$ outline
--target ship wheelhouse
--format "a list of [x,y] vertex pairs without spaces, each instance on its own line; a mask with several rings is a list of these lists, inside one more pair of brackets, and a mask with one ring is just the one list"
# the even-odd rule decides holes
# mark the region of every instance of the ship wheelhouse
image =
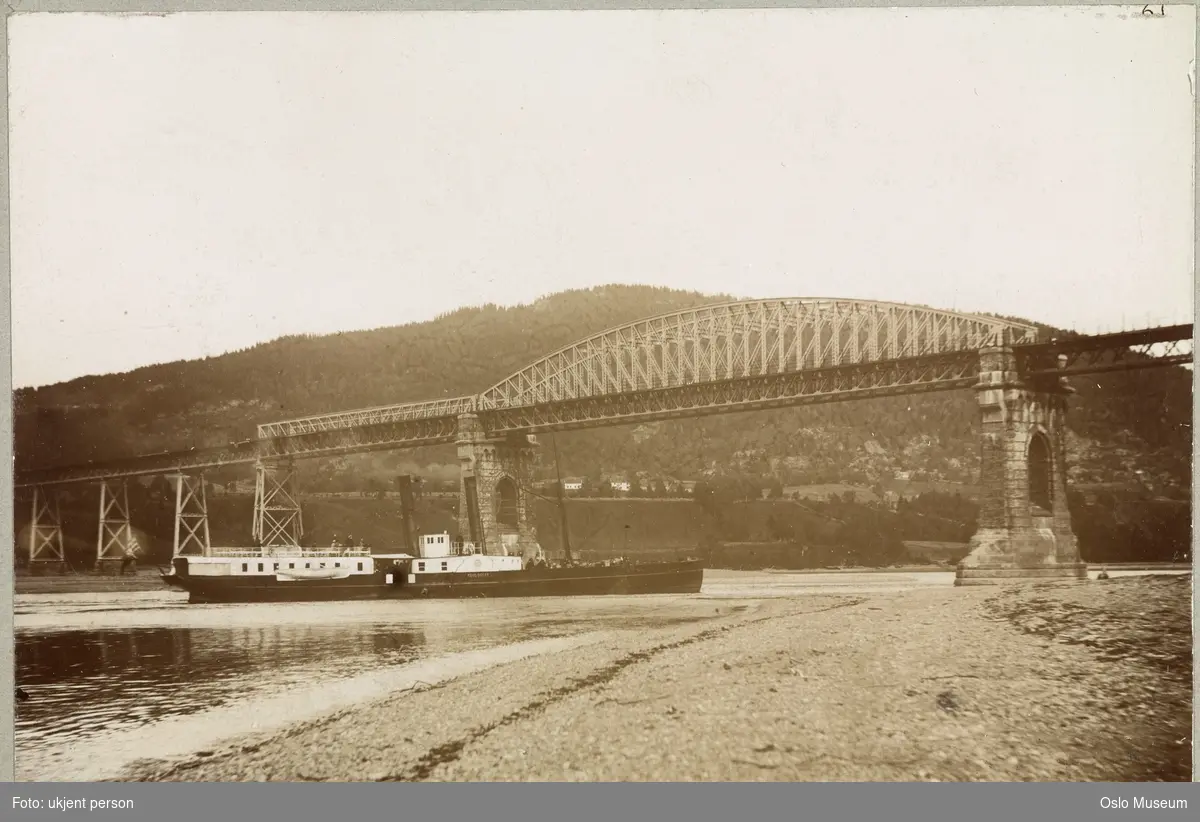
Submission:
[[408,575],[408,583],[416,583],[422,575],[441,575],[445,574],[462,575],[468,580],[472,575],[519,571],[523,568],[522,558],[518,556],[488,554],[482,547],[470,542],[453,540],[448,533],[422,535],[419,541],[417,556],[411,560]]

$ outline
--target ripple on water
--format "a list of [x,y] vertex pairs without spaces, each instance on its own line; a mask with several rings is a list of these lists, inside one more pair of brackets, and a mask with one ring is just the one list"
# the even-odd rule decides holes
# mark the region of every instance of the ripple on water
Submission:
[[[247,731],[296,720],[403,686],[421,665],[435,665],[422,676],[435,676],[442,665],[486,664],[495,658],[477,654],[511,654],[524,643],[559,642],[600,630],[668,625],[713,617],[711,602],[699,597],[647,597],[397,603],[332,603],[290,606],[181,606],[127,594],[101,597],[38,598],[42,603],[21,602],[25,612],[17,618],[17,679],[32,699],[18,703],[15,734],[20,779],[47,781],[101,779],[134,758],[176,755]],[[122,595],[131,598],[130,608],[113,608]]]

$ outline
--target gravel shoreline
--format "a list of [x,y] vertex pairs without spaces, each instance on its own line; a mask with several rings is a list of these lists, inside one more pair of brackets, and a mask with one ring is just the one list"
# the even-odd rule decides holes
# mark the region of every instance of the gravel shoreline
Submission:
[[1192,773],[1192,688],[1191,575],[1115,579],[1107,581],[807,596],[758,602],[713,601],[714,620],[667,628],[607,633],[579,648],[501,665],[305,722],[277,734],[242,737],[226,747],[172,762],[142,760],[125,770],[124,781],[1189,781]]

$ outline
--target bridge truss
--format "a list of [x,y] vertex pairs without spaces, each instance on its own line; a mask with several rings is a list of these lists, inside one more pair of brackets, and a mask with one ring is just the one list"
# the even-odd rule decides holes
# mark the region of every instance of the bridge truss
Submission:
[[1063,376],[1191,363],[1191,325],[1042,341],[1035,326],[1003,319],[891,303],[828,299],[776,299],[710,305],[630,323],[587,338],[544,357],[475,396],[376,407],[263,424],[258,427],[258,439],[220,446],[18,473],[17,486],[41,486],[200,470],[221,465],[264,462],[453,443],[461,414],[476,414],[486,430],[495,434],[559,430],[970,387],[979,379],[979,350],[1000,345],[1013,347],[1020,371],[1030,376],[1054,373]]
[[48,486],[122,478],[197,471],[227,465],[246,464],[297,457],[315,458],[371,451],[408,448],[454,442],[457,430],[457,416],[448,416],[370,424],[354,427],[350,421],[353,411],[340,416],[347,418],[343,426],[205,448],[196,448],[86,464],[47,468],[18,472],[16,479],[17,487]]
[[1033,343],[1038,338],[1035,326],[999,319],[896,304],[854,300],[784,299],[712,305],[643,320],[589,337],[537,361],[485,391],[479,398],[480,411],[509,409],[655,390],[858,366],[968,352],[995,345]]
[[342,412],[258,425],[258,438],[263,439],[290,438],[362,428],[374,428],[382,426],[456,418],[475,409],[475,397],[468,396],[436,401],[409,403]]
[[1026,375],[1054,374],[1068,376],[1132,370],[1187,364],[1193,362],[1193,325],[1176,325],[1150,329],[1101,335],[1073,337],[1038,345],[1019,347],[1015,350],[1019,370]]
[[651,389],[484,411],[479,414],[486,430],[495,433],[553,431],[765,409],[857,399],[968,388],[979,381],[978,354],[963,352],[879,363],[864,363],[799,372],[771,374],[672,387]]

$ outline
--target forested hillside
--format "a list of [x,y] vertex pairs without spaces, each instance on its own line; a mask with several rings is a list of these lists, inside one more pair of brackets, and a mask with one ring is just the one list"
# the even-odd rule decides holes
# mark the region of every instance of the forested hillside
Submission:
[[[542,355],[582,337],[634,319],[726,299],[722,296],[636,286],[612,286],[557,294],[525,306],[465,308],[424,323],[328,336],[289,337],[219,357],[158,365],[123,374],[87,377],[52,386],[15,392],[16,457],[19,469],[226,443],[252,437],[257,423],[313,413],[479,392]],[[842,481],[866,487],[879,486],[906,472],[910,480],[970,484],[978,478],[977,412],[971,392],[952,392],[559,434],[563,473],[596,477],[609,474],[698,479],[714,476],[768,478],[784,486]],[[1190,486],[1192,384],[1190,371],[1174,368],[1073,380],[1077,392],[1069,414],[1072,481],[1084,484],[1106,483],[1146,489],[1153,495],[1182,497]],[[439,448],[306,463],[303,477],[308,488],[364,488],[387,482],[401,468],[445,479],[456,475],[453,449]],[[213,473],[219,482],[249,475],[242,467]]]
[[53,386],[15,391],[17,464],[47,465],[230,442],[253,437],[256,424],[272,420],[367,406],[477,393],[549,351],[587,335],[633,319],[711,302],[714,296],[645,287],[612,287],[560,293],[529,306],[464,308],[424,323],[326,336],[291,336],[218,357],[151,366],[126,373],[86,377]]

